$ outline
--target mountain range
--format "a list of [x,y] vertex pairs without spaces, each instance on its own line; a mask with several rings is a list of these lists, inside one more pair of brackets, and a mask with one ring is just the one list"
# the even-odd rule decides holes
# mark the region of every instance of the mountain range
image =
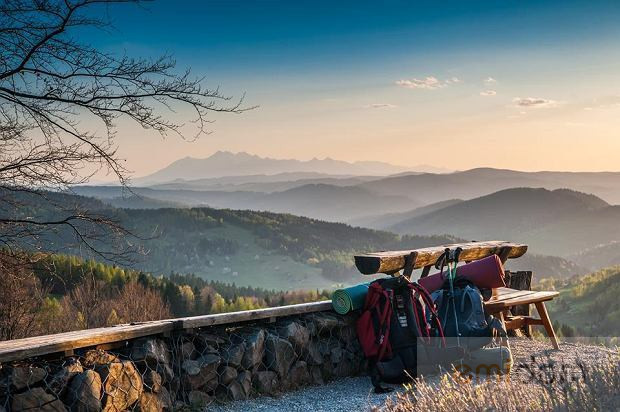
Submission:
[[186,181],[231,176],[260,175],[267,175],[298,172],[315,173],[330,175],[371,175],[382,176],[407,172],[439,172],[444,170],[428,166],[405,167],[377,161],[366,161],[348,162],[329,158],[319,159],[315,158],[305,161],[294,159],[276,159],[257,156],[243,152],[235,153],[219,151],[204,159],[188,157],[177,160],[166,167],[150,175],[135,179],[135,185],[165,183],[181,179]]

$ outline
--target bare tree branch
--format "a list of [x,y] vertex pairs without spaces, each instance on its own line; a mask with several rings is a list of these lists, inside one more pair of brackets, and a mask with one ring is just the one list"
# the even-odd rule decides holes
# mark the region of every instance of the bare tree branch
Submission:
[[[112,173],[123,187],[128,184],[129,172],[117,153],[116,131],[118,120],[126,118],[145,129],[155,131],[163,136],[173,134],[185,139],[194,139],[209,133],[213,114],[225,113],[238,114],[253,108],[243,106],[243,97],[236,100],[220,92],[219,88],[207,88],[202,77],[193,76],[190,70],[178,70],[174,59],[167,55],[150,59],[105,53],[81,41],[74,35],[75,29],[89,27],[104,29],[110,23],[101,18],[101,8],[123,3],[142,4],[142,0],[13,0],[0,2],[0,194],[0,246],[22,246],[25,239],[42,239],[46,231],[58,233],[60,226],[68,229],[83,246],[100,257],[112,256],[100,250],[98,240],[105,236],[91,227],[104,226],[114,235],[124,236],[129,233],[111,219],[93,215],[87,210],[73,211],[53,202],[41,209],[54,209],[58,212],[53,218],[36,216],[36,208],[25,199],[37,203],[48,200],[41,190],[64,191],[74,185],[87,182],[98,172]],[[33,216],[23,216],[23,209],[32,208]]]

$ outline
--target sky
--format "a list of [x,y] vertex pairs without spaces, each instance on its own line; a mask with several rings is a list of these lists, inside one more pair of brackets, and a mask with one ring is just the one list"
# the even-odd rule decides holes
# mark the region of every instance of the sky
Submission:
[[238,98],[245,93],[245,104],[259,107],[240,115],[223,114],[213,117],[212,134],[190,143],[174,137],[164,139],[124,121],[119,124],[119,153],[136,176],[146,175],[184,156],[206,157],[218,150],[243,151],[268,157],[308,159],[328,157],[345,160],[379,160],[401,165],[427,164],[458,170],[484,166],[525,170],[620,171],[620,2],[616,1],[359,1],[263,1],[159,0],[139,7],[124,4],[107,9],[113,28],[85,33],[86,40],[102,49],[148,57],[168,53],[174,55],[180,70],[190,66],[195,75],[206,75],[206,84]]

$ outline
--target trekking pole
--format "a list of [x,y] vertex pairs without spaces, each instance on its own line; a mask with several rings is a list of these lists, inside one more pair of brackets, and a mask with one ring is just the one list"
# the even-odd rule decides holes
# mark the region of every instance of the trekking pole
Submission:
[[448,274],[450,289],[450,293],[452,304],[454,320],[455,320],[455,325],[457,342],[457,346],[460,347],[460,334],[455,300],[454,295],[454,289],[453,285],[456,275],[458,260],[461,250],[462,249],[458,248],[453,252],[446,248],[446,259],[448,267]]

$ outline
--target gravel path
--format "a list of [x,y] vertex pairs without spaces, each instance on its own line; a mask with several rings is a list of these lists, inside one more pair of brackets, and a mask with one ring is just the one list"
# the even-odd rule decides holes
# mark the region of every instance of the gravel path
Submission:
[[[381,405],[390,394],[378,395],[373,393],[369,377],[345,378],[322,386],[310,387],[284,394],[280,397],[276,398],[263,397],[224,405],[212,405],[208,410],[221,411],[241,411],[245,412],[264,411],[310,411],[315,412],[332,411],[360,412],[369,410],[374,406]],[[559,351],[550,350],[550,342],[525,339],[511,339],[510,343],[515,366],[514,373],[524,373],[516,365],[531,362],[531,356],[575,367],[577,360],[587,363],[593,363],[617,352],[598,346],[592,346],[574,343],[562,343]],[[399,392],[401,387],[392,385]]]

